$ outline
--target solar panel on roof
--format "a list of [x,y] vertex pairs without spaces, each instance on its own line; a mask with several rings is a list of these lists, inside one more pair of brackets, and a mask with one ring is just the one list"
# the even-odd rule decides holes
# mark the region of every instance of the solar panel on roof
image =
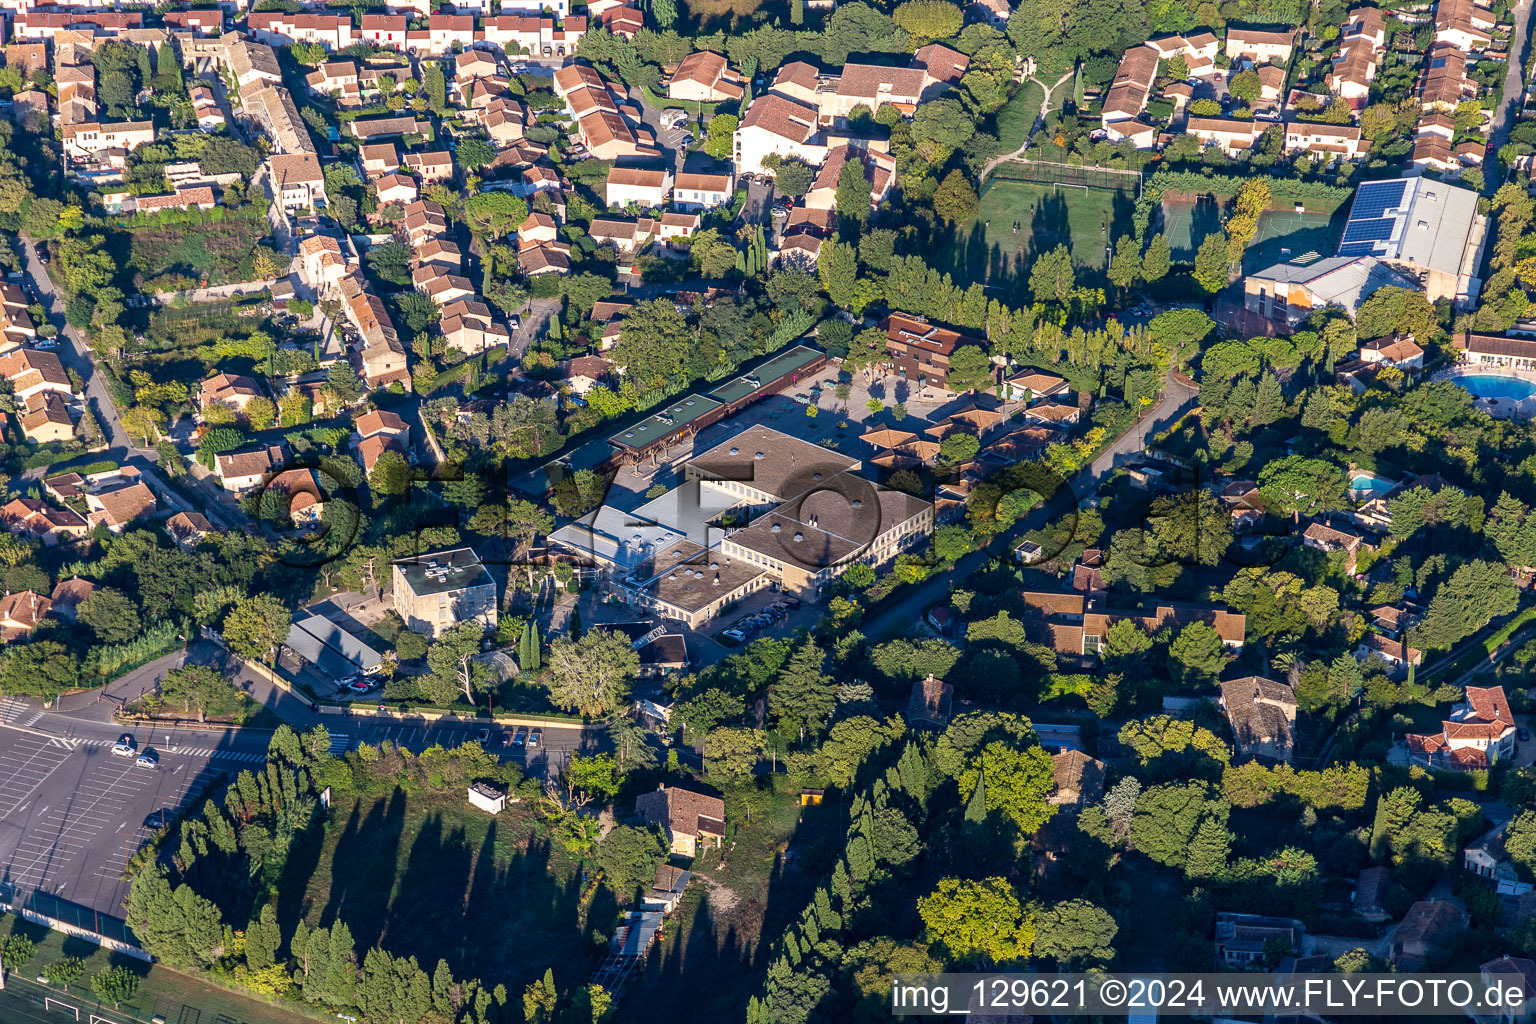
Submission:
[[1393,218],[1382,218],[1370,220],[1350,220],[1341,242],[1348,243],[1390,239],[1394,225]]
[[1341,244],[1336,255],[1350,257],[1372,255],[1374,248],[1374,243],[1368,242]]

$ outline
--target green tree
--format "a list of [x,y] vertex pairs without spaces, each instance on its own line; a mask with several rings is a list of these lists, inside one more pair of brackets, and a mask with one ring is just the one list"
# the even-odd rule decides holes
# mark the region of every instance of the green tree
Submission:
[[922,42],[951,38],[959,34],[963,19],[962,10],[957,6],[944,0],[907,0],[895,8],[891,16],[896,25],[905,30],[917,41]]
[[627,637],[609,630],[594,629],[575,641],[565,637],[557,638],[549,647],[549,685],[552,701],[563,710],[576,710],[585,715],[599,715],[620,707],[627,698],[630,682],[639,670],[639,658]]
[[1226,873],[1233,834],[1216,817],[1206,817],[1200,823],[1190,843],[1185,870],[1189,878],[1202,880],[1220,879]]
[[231,650],[241,657],[271,664],[275,659],[278,646],[286,639],[291,627],[291,614],[281,601],[267,594],[259,594],[236,602],[224,619],[222,630],[223,638]]
[[169,704],[197,714],[199,722],[205,722],[207,714],[240,693],[233,682],[216,669],[206,666],[189,664],[171,670],[160,680],[159,688],[162,698]]
[[803,196],[811,188],[817,172],[799,158],[790,158],[782,161],[774,172],[774,186],[777,193],[796,198]]
[[1052,958],[1065,967],[1087,963],[1102,964],[1114,958],[1113,942],[1118,932],[1118,925],[1107,911],[1086,900],[1075,899],[1055,904],[1039,912],[1036,921],[1037,935],[1033,951],[1035,956]]
[[1519,589],[1502,564],[1473,560],[1460,566],[1447,581],[1437,588],[1422,621],[1412,633],[1417,643],[1430,648],[1446,648],[1475,633],[1495,617],[1510,614],[1518,605]]
[[863,223],[869,219],[871,199],[871,190],[862,159],[856,155],[851,155],[842,163],[835,192],[835,206],[840,217]]
[[94,975],[91,981],[91,989],[102,1002],[112,1003],[115,1008],[133,999],[138,990],[140,979],[138,975],[127,967],[119,965],[102,969]]
[[730,158],[734,151],[734,136],[740,121],[735,115],[721,113],[712,117],[707,126],[707,133],[703,148],[706,153],[718,160],[725,160]]
[[1053,303],[1064,306],[1069,304],[1076,286],[1070,250],[1062,243],[1054,249],[1043,253],[1036,257],[1030,272],[1030,289],[1036,302]]
[[1227,251],[1227,238],[1222,231],[1213,231],[1203,239],[1197,251],[1194,266],[1194,278],[1205,291],[1213,294],[1225,287],[1229,279],[1229,263]]
[[1188,686],[1206,686],[1214,683],[1227,663],[1227,654],[1220,634],[1212,627],[1202,622],[1191,622],[1182,629],[1169,647],[1169,668],[1175,679]]
[[1123,289],[1132,288],[1142,277],[1142,261],[1139,244],[1133,235],[1124,235],[1117,240],[1111,264],[1106,273],[1113,284]]
[[978,212],[979,200],[970,180],[957,169],[949,173],[935,191],[933,198],[934,212],[952,223],[965,224],[974,219]]
[[1142,277],[1150,283],[1160,280],[1170,271],[1172,261],[1170,244],[1161,232],[1151,239],[1142,257],[1141,266]]
[[620,825],[613,828],[597,845],[594,858],[615,895],[627,900],[641,887],[648,887],[654,878],[657,867],[666,859],[670,845],[664,833],[654,825],[639,827]]
[[712,729],[704,739],[703,762],[706,773],[711,780],[723,786],[738,785],[750,780],[755,766],[763,754],[765,738],[761,730],[745,728],[726,727]]
[[474,692],[487,686],[487,675],[483,665],[474,660],[480,649],[485,630],[480,622],[472,620],[459,623],[439,635],[427,650],[427,664],[441,692],[456,695],[461,691],[469,704],[474,705]]
[[1054,789],[1054,771],[1050,757],[1038,745],[1022,748],[997,739],[985,745],[973,766],[960,779],[961,792],[972,791],[976,777],[984,780],[986,810],[1002,812],[1025,836],[1032,836],[1054,813],[1057,807],[1048,800]]
[[1015,963],[1029,956],[1034,948],[1036,929],[1035,915],[1023,903],[1006,878],[993,877],[982,880],[943,878],[932,893],[918,900],[918,913],[925,925],[928,942],[946,951],[951,962],[996,965]]
[[1214,495],[1204,488],[1169,496],[1161,496],[1153,500],[1148,519],[1159,555],[1183,564],[1212,566],[1218,564],[1232,541],[1231,516]]
[[992,382],[993,369],[990,358],[981,347],[973,345],[962,345],[952,353],[947,378],[947,382],[950,388],[957,391],[968,391],[983,388]]
[[66,957],[43,966],[43,974],[49,985],[60,988],[66,988],[79,980],[85,973],[85,963],[83,959],[78,957]]
[[1345,474],[1336,464],[1299,455],[1290,455],[1268,462],[1260,472],[1258,483],[1267,509],[1277,514],[1286,515],[1293,513],[1311,517],[1344,508],[1346,485]]
[[106,644],[119,644],[128,642],[138,635],[140,628],[140,620],[137,606],[132,599],[120,591],[109,587],[100,587],[78,605],[76,620],[91,629],[98,642]]
[[819,734],[835,708],[835,689],[831,677],[823,672],[825,654],[808,639],[797,648],[769,688],[768,699],[769,708],[782,732],[796,734],[803,741],[808,733]]

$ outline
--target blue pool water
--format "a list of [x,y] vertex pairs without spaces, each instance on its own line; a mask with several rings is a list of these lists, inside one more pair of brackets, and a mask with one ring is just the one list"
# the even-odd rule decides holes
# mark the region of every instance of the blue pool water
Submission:
[[1515,402],[1536,396],[1536,384],[1518,378],[1496,374],[1470,374],[1451,378],[1475,397]]
[[1368,492],[1374,495],[1384,495],[1396,486],[1395,482],[1367,473],[1359,473],[1352,478],[1350,485],[1351,490],[1359,492]]

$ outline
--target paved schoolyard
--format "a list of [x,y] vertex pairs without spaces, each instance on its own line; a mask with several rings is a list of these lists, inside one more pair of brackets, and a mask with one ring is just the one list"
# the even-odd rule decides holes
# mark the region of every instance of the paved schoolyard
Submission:
[[[0,730],[0,872],[21,889],[37,889],[120,918],[129,885],[119,877],[129,858],[152,832],[143,823],[154,811],[177,811],[219,778],[259,764],[263,755],[222,751],[200,746],[156,748],[161,760],[156,768],[138,768],[131,758],[112,757],[109,740],[53,738],[10,729]],[[153,746],[140,737],[140,747]]]

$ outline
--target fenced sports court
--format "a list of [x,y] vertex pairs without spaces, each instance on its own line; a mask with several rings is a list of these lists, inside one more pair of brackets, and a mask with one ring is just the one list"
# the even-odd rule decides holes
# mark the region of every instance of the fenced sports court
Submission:
[[[1279,263],[1310,260],[1335,255],[1347,208],[1332,213],[1286,210],[1270,210],[1260,215],[1257,232],[1244,255],[1244,270],[1251,271]],[[1214,197],[1202,196],[1195,200],[1165,200],[1162,205],[1161,225],[1154,225],[1153,231],[1161,231],[1167,237],[1174,259],[1192,261],[1201,242],[1208,234],[1221,228],[1223,219],[1223,203]]]

